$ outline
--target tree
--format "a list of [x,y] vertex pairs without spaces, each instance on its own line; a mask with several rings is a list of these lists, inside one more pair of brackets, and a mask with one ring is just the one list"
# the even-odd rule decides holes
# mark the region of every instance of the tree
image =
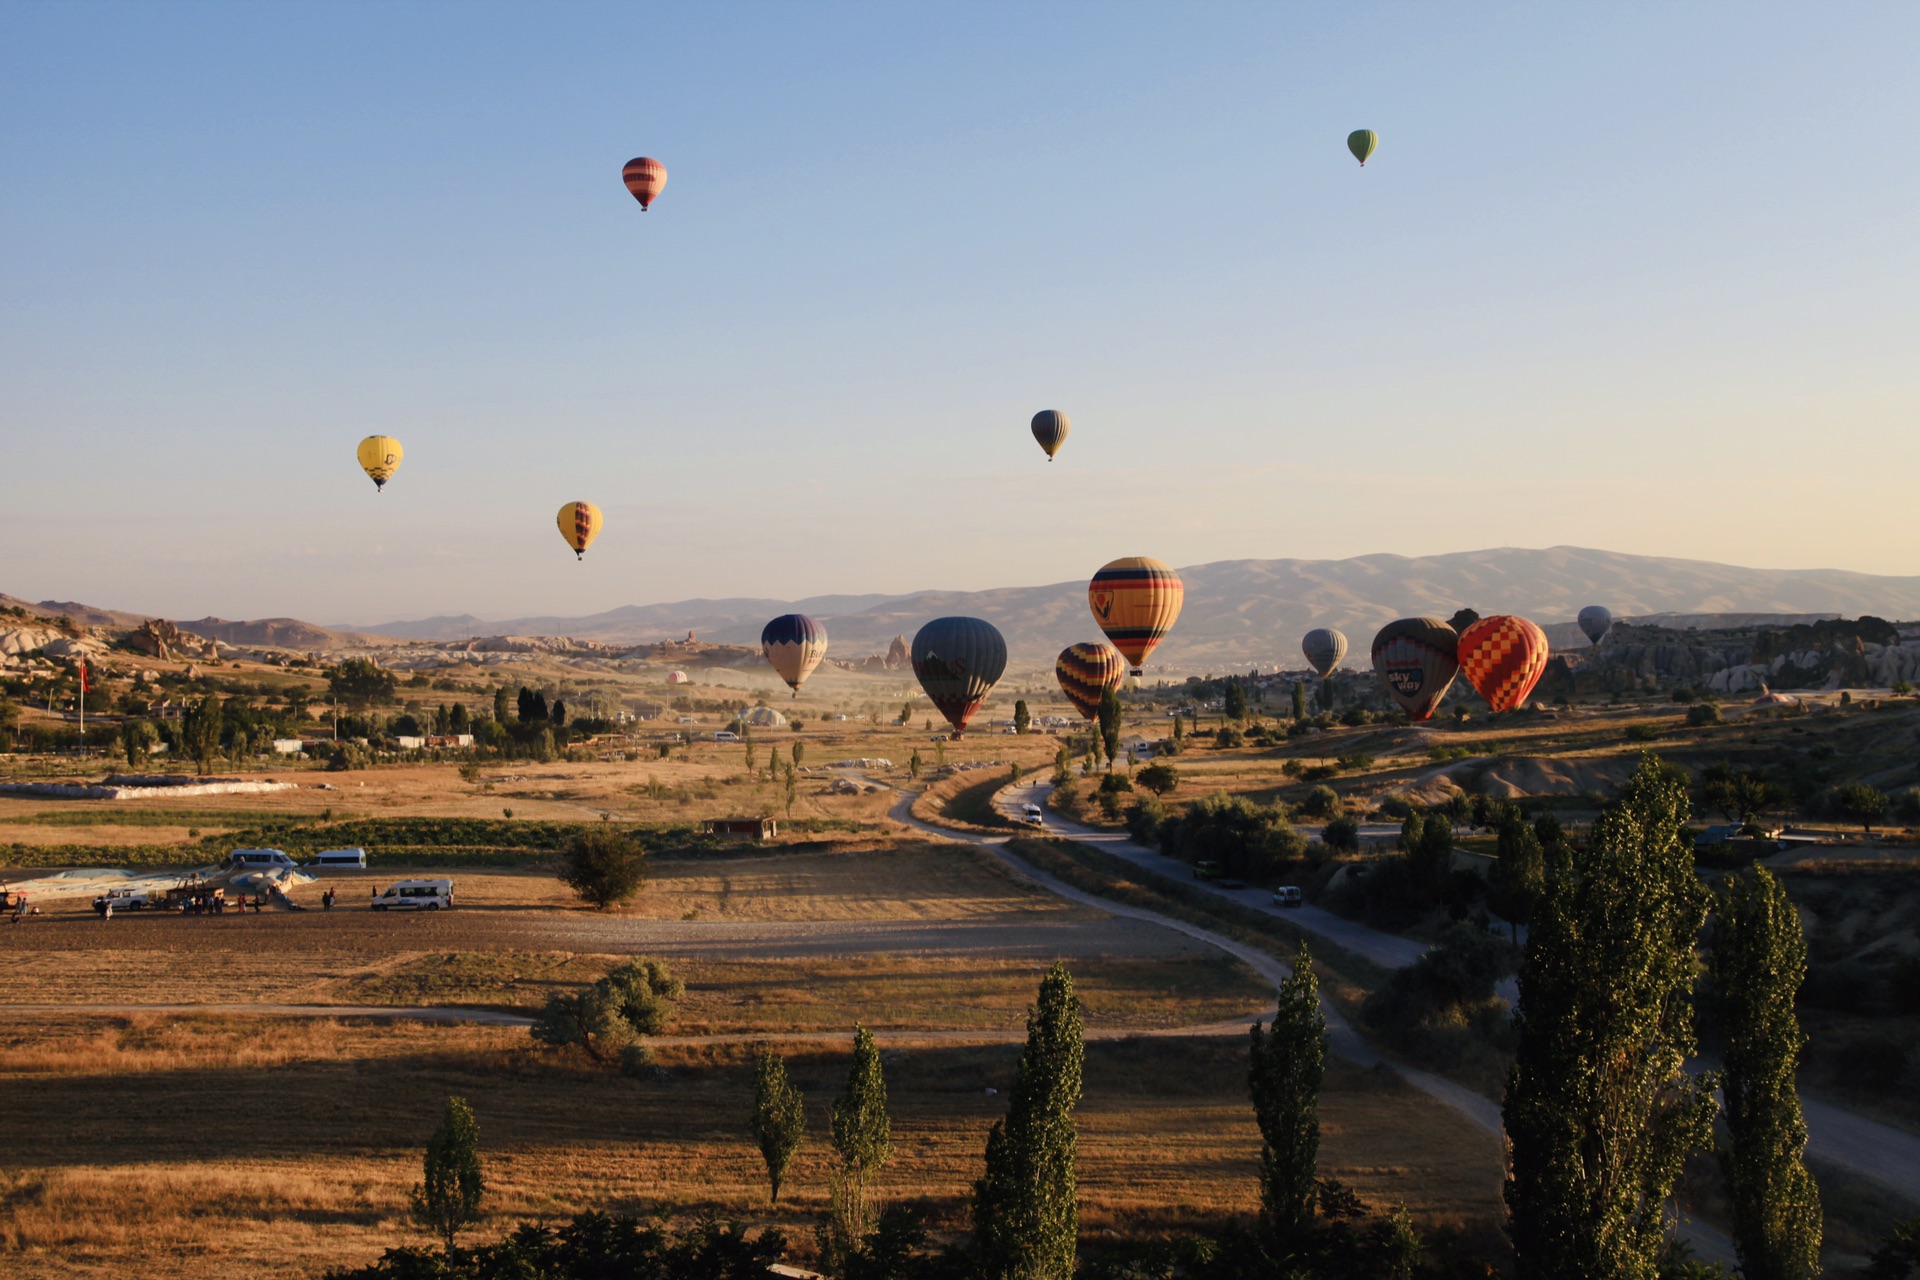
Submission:
[[479,1207],[486,1190],[478,1145],[478,1129],[473,1113],[464,1098],[448,1097],[441,1125],[428,1140],[423,1163],[423,1181],[412,1190],[411,1201],[415,1220],[442,1239],[449,1258],[453,1254],[457,1232],[479,1220]]
[[1246,719],[1248,706],[1245,690],[1237,680],[1229,680],[1224,684],[1223,699],[1223,714],[1228,720],[1239,721]]
[[350,658],[342,662],[328,672],[329,691],[332,697],[352,709],[363,712],[373,705],[391,702],[396,695],[397,681],[393,673],[382,668],[370,659]]
[[1343,815],[1328,820],[1322,828],[1321,843],[1334,852],[1350,853],[1357,852],[1360,847],[1359,824],[1355,817]]
[[182,751],[195,762],[202,776],[210,772],[212,762],[219,753],[224,714],[220,700],[212,694],[185,703],[177,737]]
[[836,1160],[830,1175],[830,1211],[825,1240],[829,1255],[836,1263],[860,1248],[869,1233],[872,1214],[868,1196],[872,1181],[891,1154],[888,1102],[879,1053],[871,1032],[857,1024],[852,1065],[843,1093],[831,1108],[832,1143]]
[[1780,801],[1779,790],[1762,774],[1753,770],[1735,770],[1724,764],[1709,765],[1702,775],[1702,798],[1705,803],[1721,812],[1728,820],[1746,824],[1758,813]]
[[1025,699],[1017,699],[1015,704],[1013,718],[1016,733],[1024,736],[1031,726],[1031,715]]
[[671,1023],[685,986],[663,962],[642,956],[619,966],[605,977],[576,993],[552,995],[529,1033],[536,1041],[557,1047],[577,1046],[598,1062],[619,1061],[625,1069],[643,1067],[648,1059],[642,1038],[663,1032]]
[[785,811],[790,819],[797,791],[797,771],[789,764],[784,771]]
[[1307,717],[1304,683],[1296,682],[1291,687],[1291,706],[1292,718],[1296,721],[1304,721]]
[[1517,941],[1517,926],[1527,921],[1544,884],[1545,860],[1542,842],[1517,809],[1508,807],[1499,825],[1495,861],[1488,874],[1488,906],[1497,914],[1509,922],[1511,938]]
[[1881,818],[1888,806],[1887,796],[1868,784],[1856,782],[1838,788],[1832,795],[1832,809],[1836,815],[1850,822],[1858,822],[1866,832],[1870,832],[1873,823]]
[[570,842],[558,872],[558,878],[583,900],[601,909],[632,897],[644,883],[646,874],[645,851],[632,836],[606,823],[583,828]]
[[1471,608],[1462,607],[1453,614],[1448,623],[1456,632],[1462,632],[1479,620],[1481,615]]
[[912,708],[911,700],[910,699],[902,705],[899,723],[904,727],[910,723]]
[[755,1093],[750,1129],[765,1163],[770,1185],[770,1202],[776,1204],[786,1173],[803,1140],[805,1127],[804,1095],[790,1080],[784,1058],[768,1050],[760,1050],[755,1059]]
[[563,727],[567,721],[568,711],[564,701],[556,698],[552,705],[549,717],[552,724],[557,727]]
[[1006,1118],[994,1125],[987,1139],[984,1174],[973,1186],[974,1241],[981,1275],[988,1280],[1070,1280],[1074,1272],[1078,1229],[1075,1109],[1080,1097],[1084,1051],[1082,1019],[1072,980],[1064,965],[1057,961],[1041,982],[1036,1004],[1030,1009],[1026,1044],[1016,1070]]
[[1403,821],[1402,838],[1405,843],[1410,867],[1421,886],[1430,893],[1437,895],[1443,892],[1451,872],[1454,837],[1451,823],[1444,813],[1431,813],[1422,818],[1415,813]]
[[1156,762],[1140,770],[1135,779],[1140,786],[1156,795],[1164,796],[1177,789],[1180,779],[1179,771],[1173,766]]
[[917,780],[923,766],[922,758],[917,748],[911,752],[908,764],[909,779]]
[[801,766],[804,758],[806,744],[802,741],[795,741],[791,748],[793,765],[797,768]]
[[550,721],[549,707],[544,692],[537,690],[533,692],[529,717],[523,717],[536,722],[546,722]]
[[123,750],[130,767],[137,766],[147,758],[156,739],[156,733],[151,723],[145,719],[129,718],[121,723],[119,734]]
[[1720,1153],[1741,1274],[1749,1280],[1807,1280],[1818,1275],[1823,1222],[1819,1190],[1802,1159],[1808,1135],[1796,1089],[1797,1060],[1806,1042],[1794,1005],[1806,968],[1806,947],[1796,909],[1775,876],[1761,867],[1748,877],[1727,876],[1716,898],[1716,928],[1706,956],[1712,1009],[1726,1041],[1722,1087],[1730,1142]]
[[1690,1003],[1697,937],[1708,904],[1680,830],[1689,810],[1686,785],[1649,754],[1593,828],[1586,848],[1550,860],[1541,897],[1534,907],[1514,1018],[1519,1038],[1502,1108],[1511,1151],[1505,1194],[1519,1280],[1639,1280],[1653,1276],[1666,1246],[1668,1201],[1686,1158],[1710,1141],[1716,1081],[1688,1078],[1683,1065],[1694,1048]]
[[508,719],[509,699],[505,686],[500,686],[495,690],[493,698],[493,720],[504,725]]
[[1100,743],[1110,768],[1118,755],[1123,722],[1123,709],[1119,699],[1111,688],[1103,691],[1097,712]]
[[1325,1019],[1319,1004],[1317,982],[1308,948],[1302,943],[1291,974],[1281,986],[1275,1018],[1267,1029],[1256,1022],[1252,1028],[1248,1080],[1254,1112],[1261,1134],[1261,1224],[1271,1243],[1286,1252],[1304,1246],[1315,1221],[1317,1202],[1317,1155],[1320,1135],[1316,1103],[1323,1076],[1327,1039]]

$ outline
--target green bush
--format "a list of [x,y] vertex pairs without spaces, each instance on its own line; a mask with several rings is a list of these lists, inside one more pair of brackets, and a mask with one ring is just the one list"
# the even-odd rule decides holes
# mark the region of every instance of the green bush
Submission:
[[622,965],[590,986],[573,993],[552,995],[529,1033],[537,1042],[556,1047],[579,1047],[597,1062],[618,1062],[624,1071],[632,1072],[648,1064],[644,1037],[661,1033],[671,1025],[678,1001],[684,996],[684,985],[662,961],[643,956]]
[[1255,805],[1243,798],[1220,793],[1189,805],[1182,817],[1164,820],[1159,833],[1162,850],[1189,863],[1216,862],[1227,875],[1248,880],[1265,881],[1282,865],[1301,858],[1306,840],[1293,829],[1284,808]]
[[1326,823],[1321,836],[1321,842],[1330,850],[1341,853],[1357,852],[1359,848],[1359,822],[1350,816],[1340,816]]
[[1216,745],[1221,748],[1236,748],[1242,746],[1244,742],[1244,737],[1240,730],[1230,725],[1223,725],[1216,733],[1215,737]]
[[584,901],[602,909],[632,897],[644,882],[646,871],[645,850],[625,832],[608,824],[584,828],[569,842],[557,876]]
[[1701,727],[1723,723],[1724,718],[1718,705],[1710,703],[1698,703],[1689,707],[1686,716],[1686,724],[1691,727]]
[[1135,779],[1141,787],[1158,796],[1163,796],[1177,789],[1180,779],[1178,771],[1172,766],[1161,763],[1154,763],[1140,770]]
[[1315,818],[1335,818],[1341,811],[1341,801],[1339,795],[1331,787],[1320,785],[1312,788],[1306,797],[1299,803],[1299,811],[1303,816]]
[[1625,731],[1626,741],[1637,743],[1653,742],[1659,738],[1659,732],[1657,726],[1651,724],[1637,723],[1628,726]]

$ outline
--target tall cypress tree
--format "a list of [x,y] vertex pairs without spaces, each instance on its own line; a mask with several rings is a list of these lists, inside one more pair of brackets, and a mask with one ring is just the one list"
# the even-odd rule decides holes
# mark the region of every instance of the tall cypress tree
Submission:
[[1679,829],[1690,811],[1687,786],[1649,754],[1595,826],[1586,848],[1550,861],[1542,895],[1533,912],[1515,1019],[1520,1035],[1503,1108],[1511,1158],[1505,1192],[1519,1280],[1650,1280],[1666,1247],[1668,1201],[1686,1158],[1711,1140],[1714,1079],[1690,1080],[1682,1068],[1694,1045],[1690,1000],[1697,938],[1708,904]]
[[1717,896],[1717,923],[1707,957],[1714,1013],[1726,1040],[1723,1090],[1730,1141],[1719,1155],[1730,1203],[1734,1242],[1742,1275],[1749,1280],[1805,1280],[1818,1275],[1823,1221],[1819,1190],[1802,1159],[1807,1136],[1795,1082],[1798,1054],[1806,1042],[1795,1012],[1795,999],[1806,971],[1806,947],[1797,913],[1778,880],[1762,867],[1746,878],[1727,876]]
[[804,1094],[791,1082],[783,1056],[763,1049],[756,1056],[755,1098],[749,1126],[763,1157],[770,1184],[770,1201],[776,1203],[788,1169],[803,1140],[805,1127]]
[[1249,1088],[1261,1136],[1261,1223],[1271,1242],[1282,1251],[1304,1247],[1314,1223],[1317,1205],[1317,1157],[1320,1134],[1316,1103],[1323,1076],[1327,1037],[1311,956],[1303,943],[1290,976],[1280,987],[1277,1012],[1269,1029],[1255,1023],[1251,1030]]
[[871,1182],[891,1153],[888,1101],[878,1049],[870,1030],[856,1025],[853,1063],[843,1092],[831,1109],[832,1142],[837,1160],[830,1181],[829,1245],[837,1263],[864,1244],[872,1221],[868,1199]]
[[453,1254],[457,1232],[479,1219],[479,1205],[486,1191],[478,1145],[477,1120],[464,1098],[448,1097],[442,1123],[429,1140],[423,1160],[423,1181],[412,1190],[411,1201],[415,1219],[442,1239],[449,1257]]
[[981,1273],[988,1280],[1071,1280],[1077,1252],[1077,1148],[1073,1112],[1080,1098],[1084,1049],[1082,1019],[1071,976],[1058,961],[1042,980],[1036,1004],[1029,1011],[1027,1040],[1011,1091],[1007,1118],[995,1124],[987,1140],[984,1176],[973,1186],[974,1241]]
[[1123,706],[1112,688],[1103,691],[1097,710],[1097,718],[1099,735],[1097,745],[1103,749],[1110,767],[1118,755],[1123,722]]

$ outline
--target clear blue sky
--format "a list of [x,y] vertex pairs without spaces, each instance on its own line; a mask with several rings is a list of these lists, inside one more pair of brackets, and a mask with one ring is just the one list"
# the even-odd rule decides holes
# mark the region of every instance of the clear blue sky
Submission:
[[[1092,5],[42,4],[15,0],[0,22],[0,591],[163,613],[368,622],[440,612],[575,613],[675,597],[985,587],[1076,578],[1122,553],[1198,561],[1566,543],[1768,566],[1920,573],[1912,492],[1920,454],[1919,7],[1906,5]],[[582,565],[560,543],[553,512],[575,496],[599,502],[608,527]],[[401,437],[408,461],[382,496],[355,469],[352,446],[373,431]],[[618,174],[639,153],[669,166],[666,194],[643,216]],[[1043,406],[1071,413],[1075,433],[1049,466],[1025,426]],[[1362,172],[1343,147],[1351,128],[1377,129],[1380,151]]]

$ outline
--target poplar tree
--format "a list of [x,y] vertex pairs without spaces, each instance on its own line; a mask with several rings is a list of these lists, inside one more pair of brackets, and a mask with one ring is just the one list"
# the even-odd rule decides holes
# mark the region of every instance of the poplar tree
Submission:
[[763,1049],[755,1055],[755,1093],[750,1129],[765,1163],[770,1185],[770,1202],[776,1204],[787,1172],[802,1142],[805,1128],[804,1095],[790,1080],[784,1057]]
[[1302,721],[1307,718],[1307,714],[1304,683],[1296,682],[1291,687],[1291,708],[1293,720]]
[[1117,696],[1111,688],[1103,692],[1097,711],[1100,744],[1110,766],[1118,756],[1123,719],[1123,708]]
[[1301,945],[1290,976],[1281,986],[1275,1018],[1267,1029],[1256,1022],[1252,1028],[1248,1080],[1251,1099],[1262,1138],[1260,1178],[1262,1227],[1271,1242],[1283,1251],[1305,1246],[1315,1221],[1317,1204],[1317,1157],[1320,1134],[1316,1103],[1324,1072],[1327,1033],[1310,952]]
[[1593,828],[1586,848],[1550,861],[1541,897],[1534,907],[1515,1016],[1519,1039],[1502,1109],[1511,1152],[1505,1194],[1518,1280],[1652,1280],[1667,1246],[1669,1201],[1686,1158],[1710,1141],[1716,1080],[1688,1078],[1683,1065],[1695,1048],[1690,1003],[1697,936],[1706,914],[1707,892],[1694,873],[1691,849],[1679,836],[1690,809],[1687,787],[1649,754]]
[[1015,705],[1013,719],[1016,733],[1022,735],[1027,733],[1031,724],[1031,714],[1025,699],[1017,699]]
[[1797,912],[1777,879],[1762,867],[1748,877],[1727,876],[1716,897],[1717,923],[1707,957],[1713,1011],[1726,1040],[1722,1089],[1730,1141],[1720,1154],[1741,1275],[1750,1280],[1805,1280],[1818,1275],[1823,1221],[1819,1189],[1802,1160],[1807,1134],[1795,1083],[1798,1056],[1806,1041],[1795,1011],[1795,1000],[1806,970],[1806,948]]
[[873,1179],[891,1155],[888,1103],[879,1052],[870,1030],[856,1025],[852,1066],[843,1092],[831,1109],[832,1141],[836,1161],[830,1180],[829,1250],[837,1262],[851,1255],[865,1243],[871,1224],[869,1193]]
[[1027,1040],[1012,1084],[1007,1117],[994,1125],[987,1140],[984,1176],[975,1183],[973,1198],[974,1243],[981,1275],[988,1280],[1071,1280],[1075,1267],[1078,1232],[1075,1109],[1080,1098],[1084,1050],[1081,1011],[1065,966],[1056,962],[1041,983],[1036,1004],[1029,1011]]
[[411,1192],[412,1209],[416,1220],[443,1240],[449,1258],[453,1253],[457,1232],[478,1220],[480,1203],[486,1190],[478,1147],[478,1132],[475,1118],[464,1098],[448,1097],[441,1125],[429,1139],[423,1161],[423,1181]]

